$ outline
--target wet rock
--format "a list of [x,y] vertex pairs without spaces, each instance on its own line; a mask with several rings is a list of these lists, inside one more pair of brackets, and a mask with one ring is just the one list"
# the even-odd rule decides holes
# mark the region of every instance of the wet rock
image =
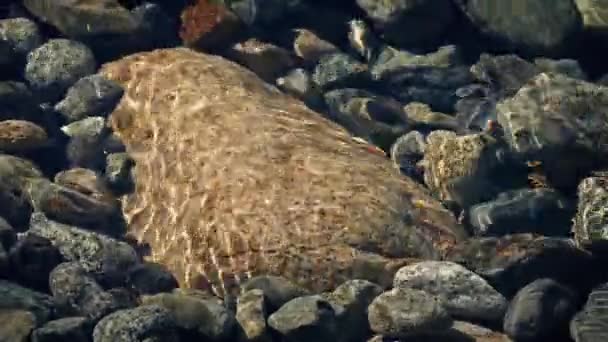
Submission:
[[144,262],[135,265],[130,269],[128,271],[127,283],[135,289],[139,294],[154,294],[162,292],[169,292],[179,286],[175,278],[163,265],[150,262]]
[[312,108],[319,108],[324,105],[322,95],[320,91],[312,79],[312,77],[309,72],[302,68],[295,68],[283,76],[276,79],[276,85],[283,91],[303,101],[308,106]]
[[274,83],[275,79],[291,68],[296,66],[297,62],[294,56],[287,50],[273,44],[261,41],[255,38],[252,38],[236,44],[225,53],[226,57],[246,67],[251,70],[268,83]]
[[568,334],[568,323],[577,310],[578,300],[576,293],[564,286],[551,279],[539,279],[523,287],[512,300],[506,313],[504,321],[504,330],[514,341],[535,341],[556,340]]
[[[424,45],[432,42],[436,42],[452,22],[455,16],[455,10],[450,1],[443,0],[439,1],[430,1],[414,2],[402,0],[393,0],[381,2],[370,0],[357,0],[356,3],[364,11],[374,24],[374,28],[382,33],[382,38],[393,44],[405,46],[410,45]],[[417,31],[415,35],[403,33]]]
[[401,107],[400,103],[391,98],[385,97],[364,90],[349,88],[344,89],[336,89],[325,93],[324,98],[329,110],[329,118],[346,128],[353,135],[370,141],[384,150],[388,150],[394,141],[401,135],[405,133],[408,128],[407,118]]
[[511,297],[521,288],[535,280],[548,277],[579,291],[588,291],[590,286],[596,281],[594,277],[598,272],[591,256],[583,250],[577,248],[572,240],[561,238],[536,236],[532,234],[517,234],[500,237],[473,238],[456,246],[446,254],[446,260],[457,262],[485,278],[494,288],[507,297]]
[[270,312],[276,311],[286,303],[291,300],[298,297],[303,296],[308,294],[306,290],[296,285],[287,279],[276,276],[258,276],[250,279],[243,284],[243,290],[248,291],[256,289],[262,290],[267,300]]
[[391,338],[402,338],[428,333],[438,334],[447,329],[451,326],[452,320],[442,304],[440,299],[423,291],[409,288],[394,288],[389,291],[383,293],[374,299],[367,310],[369,310],[368,317],[371,329],[375,332]]
[[449,131],[435,130],[427,136],[427,144],[424,158],[422,162],[425,168],[424,177],[425,184],[442,200],[456,202],[460,207],[465,208],[485,200],[489,200],[507,186],[504,182],[514,184],[520,183],[524,184],[525,174],[518,175],[512,168],[509,172],[510,177],[506,177],[497,181],[496,173],[509,162],[506,144],[486,133],[471,134],[463,136],[458,136],[453,132]]
[[13,342],[28,342],[30,334],[36,325],[36,318],[31,312],[23,310],[0,309],[0,341]]
[[499,93],[499,97],[503,98],[515,95],[520,88],[525,85],[528,81],[542,72],[540,68],[515,54],[510,54],[494,55],[486,53],[482,53],[476,63],[471,68],[471,72],[477,80],[491,86],[493,90]]
[[30,312],[35,316],[35,326],[43,324],[53,317],[55,307],[55,303],[49,295],[35,291],[5,280],[0,279],[0,310],[22,310]]
[[438,297],[449,314],[457,318],[474,321],[498,322],[503,318],[507,305],[507,300],[482,278],[459,264],[443,261],[423,261],[401,268],[395,276],[394,286],[401,288],[413,288],[421,290]]
[[0,217],[0,244],[8,251],[17,241],[17,232],[13,228],[4,218]]
[[608,89],[591,83],[571,78],[561,74],[550,74],[542,73],[531,80],[512,97],[497,104],[498,120],[504,129],[506,138],[519,157],[529,160],[536,160],[543,163],[549,182],[558,188],[572,189],[576,187],[581,176],[590,171],[599,156],[607,152],[603,142],[607,140],[608,128],[604,111],[608,103]]
[[62,262],[62,257],[59,251],[48,239],[32,234],[29,234],[20,239],[10,251],[9,257],[12,272],[19,283],[42,292],[48,292],[49,286],[49,275],[54,268]]
[[591,292],[582,310],[578,312],[570,322],[570,335],[575,342],[585,342],[602,341],[608,339],[608,318],[606,315],[606,305],[608,297],[608,283],[594,288]]
[[578,244],[584,248],[599,249],[605,250],[608,246],[608,232],[605,227],[608,223],[608,214],[605,209],[608,204],[608,179],[607,175],[598,174],[597,176],[589,177],[582,180],[578,187],[578,206],[572,229],[574,233],[574,237]]
[[45,129],[31,122],[22,120],[5,120],[0,122],[0,150],[10,153],[26,152],[30,152],[45,146],[48,144],[48,136]]
[[312,76],[314,81],[321,89],[326,90],[331,88],[348,87],[354,87],[358,85],[363,85],[369,82],[369,75],[367,65],[363,64],[347,54],[339,52],[330,54],[323,55],[315,67]]
[[539,53],[554,54],[562,51],[568,47],[569,40],[582,30],[581,16],[573,1],[564,2],[557,6],[552,1],[537,1],[533,3],[522,3],[516,6],[504,3],[503,7],[484,1],[470,1],[458,0],[454,2],[459,5],[461,9],[476,28],[495,41],[495,45],[505,48],[523,50],[529,53]]
[[32,210],[32,206],[25,195],[27,190],[26,185],[26,179],[30,179],[42,177],[42,173],[37,166],[27,159],[4,154],[0,154],[0,204],[0,215],[18,231],[22,231],[27,228]]
[[0,39],[7,42],[13,53],[16,53],[19,57],[24,59],[27,54],[40,46],[43,42],[43,38],[35,22],[26,18],[10,18],[0,20]]
[[31,339],[32,342],[60,342],[64,341],[79,342],[89,342],[92,334],[93,327],[90,321],[84,317],[67,317],[48,322],[44,325],[36,329],[32,332]]
[[103,318],[95,327],[93,333],[93,342],[113,342],[117,341],[134,342],[145,340],[151,342],[175,342],[179,341],[176,329],[176,321],[168,310],[162,307],[155,305],[144,305],[136,308],[117,311]]
[[202,50],[216,49],[218,50],[231,45],[241,33],[243,28],[238,16],[231,11],[224,3],[207,0],[196,0],[183,9],[181,16],[181,26],[179,35],[185,46],[195,49]]
[[346,331],[340,332],[340,341],[360,341],[362,336],[369,336],[371,331],[368,319],[368,308],[372,301],[383,292],[383,289],[378,285],[368,281],[355,279],[346,282],[337,287],[334,291],[325,295],[325,298],[333,304],[341,306],[344,310],[337,312],[337,318],[340,322],[340,327],[351,327]]
[[204,339],[208,339],[212,341],[218,341],[229,340],[235,332],[236,324],[236,320],[232,312],[228,311],[224,305],[219,299],[211,297],[200,291],[194,290],[181,290],[177,289],[170,293],[161,293],[149,296],[142,296],[142,301],[143,305],[152,305],[162,307],[169,312],[175,319],[176,325],[185,331],[190,340]]
[[105,291],[96,281],[92,274],[89,274],[81,265],[76,262],[67,262],[61,264],[54,269],[49,276],[50,290],[56,300],[68,314],[82,316],[86,317],[92,321],[97,321],[106,315],[123,308],[125,303],[120,302],[108,292]]
[[108,185],[116,195],[129,193],[135,189],[135,181],[132,169],[134,165],[134,161],[128,154],[123,152],[124,153],[111,153],[107,155],[106,160],[105,178]]
[[124,284],[125,270],[138,262],[138,257],[134,249],[128,244],[110,237],[69,225],[64,224],[48,219],[44,214],[37,212],[32,214],[29,233],[40,235],[50,240],[59,250],[66,261],[75,261],[80,263],[87,272],[92,272],[103,284]]
[[240,326],[244,339],[248,341],[263,342],[268,342],[273,341],[266,321],[269,315],[265,296],[263,291],[258,289],[254,289],[245,292],[239,296],[238,301],[236,315],[236,319]]
[[81,78],[94,73],[97,66],[97,63],[93,54],[87,46],[77,41],[60,38],[49,40],[44,44],[32,51],[27,56],[27,62],[25,70],[25,77],[34,91],[47,101],[52,101],[60,99],[64,94],[66,90]]
[[426,145],[425,137],[418,131],[412,131],[398,138],[391,147],[390,152],[390,156],[396,167],[398,167],[402,173],[422,183],[423,183],[423,169],[416,164],[423,158]]
[[124,92],[120,85],[97,74],[82,77],[67,90],[65,97],[55,105],[54,110],[61,114],[68,122],[72,122],[84,119],[91,116],[98,117],[105,117],[112,111],[122,97]]
[[292,341],[309,341],[313,340],[323,342],[335,341],[338,337],[339,329],[337,315],[343,308],[335,306],[320,296],[316,295],[311,296],[297,297],[286,303],[268,318],[268,325],[281,334],[283,338]]
[[520,233],[535,233],[547,236],[566,236],[570,230],[573,207],[569,200],[553,189],[524,189],[512,190],[501,193],[493,200],[472,206],[469,211],[469,219],[477,235],[494,235],[499,236]]
[[39,112],[36,107],[37,105],[36,99],[26,84],[21,82],[13,81],[0,81],[0,109],[0,118],[4,120],[9,119],[23,119],[28,120],[36,117]]
[[340,52],[338,48],[333,44],[321,38],[312,31],[305,28],[294,29],[296,36],[293,43],[293,50],[297,56],[303,59],[306,63],[313,64],[318,62],[323,55]]
[[30,185],[28,191],[28,195],[35,210],[42,212],[50,219],[63,223],[92,229],[113,236],[118,236],[124,233],[126,228],[121,223],[119,219],[120,215],[120,203],[117,199],[106,193],[92,192],[85,191],[84,193],[54,183],[45,179],[30,180]]

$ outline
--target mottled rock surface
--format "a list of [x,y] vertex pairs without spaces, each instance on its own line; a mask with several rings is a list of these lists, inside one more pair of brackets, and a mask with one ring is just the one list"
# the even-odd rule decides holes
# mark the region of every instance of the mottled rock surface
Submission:
[[[418,256],[437,257],[444,249],[462,239],[465,234],[452,215],[415,182],[399,175],[389,160],[370,152],[368,145],[354,141],[344,130],[264,83],[252,73],[222,58],[178,48],[136,54],[103,66],[100,74],[125,86],[125,96],[111,116],[112,125],[134,159],[138,181],[135,194],[125,199],[125,209],[133,234],[152,245],[152,260],[161,262],[174,272],[183,286],[210,287],[219,294],[238,285],[248,272],[278,274],[318,290],[327,289],[339,279],[348,279],[364,250],[394,259]],[[414,207],[411,201],[423,201],[425,206]]]

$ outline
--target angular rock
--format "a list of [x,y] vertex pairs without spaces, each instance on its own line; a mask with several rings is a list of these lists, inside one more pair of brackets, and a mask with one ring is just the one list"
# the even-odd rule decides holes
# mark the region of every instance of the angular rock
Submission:
[[19,283],[45,293],[49,291],[49,275],[54,268],[62,262],[62,257],[59,251],[49,240],[34,234],[28,234],[20,239],[10,251],[9,258],[13,275]]
[[36,324],[36,317],[31,312],[23,310],[0,309],[0,341],[13,342],[29,342],[29,337]]
[[[499,237],[473,238],[455,247],[447,253],[445,259],[462,265],[483,277],[496,289],[502,294],[509,298],[515,295],[518,290],[537,279],[550,278],[582,292],[588,291],[590,286],[598,281],[594,278],[600,275],[595,262],[590,254],[576,247],[573,241],[564,238],[536,236],[532,234],[516,234]],[[571,272],[574,268],[578,272]]]
[[332,304],[318,295],[308,296],[295,298],[286,303],[268,318],[268,325],[281,334],[283,338],[292,341],[315,341],[324,342],[335,341],[340,333],[336,310],[341,311],[341,307],[332,305]]
[[[104,65],[100,74],[125,86],[129,101],[124,98],[110,118],[114,130],[126,144],[135,162],[135,173],[139,179],[162,179],[162,182],[139,182],[133,195],[125,198],[125,212],[133,235],[151,246],[151,259],[168,267],[183,287],[210,287],[221,296],[226,288],[230,292],[251,276],[265,274],[282,276],[312,290],[323,291],[354,277],[361,263],[375,272],[361,278],[376,282],[392,277],[393,268],[385,266],[414,257],[438,258],[441,252],[466,237],[464,229],[455,223],[455,217],[415,182],[400,175],[387,158],[371,152],[371,146],[354,140],[345,130],[272,87],[244,68],[219,57],[177,48],[141,53]],[[155,75],[158,88],[148,107],[147,85],[151,81],[147,76]],[[414,208],[412,201],[426,201],[426,207]],[[373,255],[383,260],[371,267]],[[201,177],[213,181],[193,182]],[[133,94],[136,84],[142,92]],[[252,134],[262,130],[269,134]],[[137,110],[149,107],[151,112]]]
[[412,288],[422,290],[439,298],[448,313],[457,318],[473,321],[497,322],[501,321],[507,308],[507,300],[482,278],[459,264],[445,261],[423,261],[401,268],[395,276],[394,286],[401,288]]
[[155,305],[144,305],[136,308],[117,311],[103,318],[95,327],[93,333],[93,342],[113,342],[117,341],[132,342],[144,341],[155,342],[175,342],[179,341],[175,320],[169,311],[162,307]]
[[104,134],[107,129],[106,123],[108,123],[104,117],[96,116],[94,117],[88,117],[71,123],[61,127],[62,132],[70,137],[89,136],[98,136]]
[[55,105],[54,109],[70,122],[81,120],[90,117],[104,117],[110,114],[121,98],[124,92],[120,85],[115,82],[108,80],[97,74],[82,77],[67,90],[66,96],[59,102]]
[[564,74],[569,77],[585,81],[588,81],[588,76],[579,63],[576,59],[552,59],[539,57],[534,59],[534,63],[542,72],[551,73],[551,72]]
[[399,288],[399,287],[383,293],[373,300],[368,309],[368,318],[371,329],[375,332],[391,338],[404,338],[429,333],[438,334],[450,328],[452,324],[452,320],[449,314],[445,309],[440,299],[423,291],[409,288]]
[[27,311],[33,314],[35,319],[35,327],[43,324],[52,318],[55,308],[55,303],[51,296],[29,289],[8,281],[0,279],[0,310],[22,310]]
[[531,80],[512,97],[497,104],[498,119],[512,148],[522,159],[542,162],[549,182],[558,188],[575,189],[581,175],[588,173],[601,156],[608,152],[605,142],[608,141],[608,128],[605,111],[608,104],[608,88],[555,73],[542,73]]
[[337,313],[337,318],[340,322],[340,327],[349,327],[349,330],[343,330],[340,334],[340,341],[351,341],[353,342],[360,341],[362,336],[368,336],[371,332],[368,319],[368,308],[372,301],[383,292],[383,289],[378,285],[368,281],[355,279],[346,282],[337,287],[334,291],[325,295],[325,298],[333,304],[338,305],[344,309]]
[[332,88],[349,87],[347,86],[355,87],[358,85],[363,85],[369,82],[369,75],[367,65],[360,62],[349,55],[341,52],[323,55],[319,60],[314,69],[312,76],[314,81],[320,89],[327,90]]
[[203,339],[208,339],[212,341],[218,341],[229,340],[235,332],[236,324],[236,320],[232,312],[228,311],[221,301],[215,298],[212,298],[199,291],[193,290],[178,290],[171,293],[161,293],[149,296],[142,296],[142,301],[143,305],[152,305],[161,307],[168,311],[175,319],[176,326],[188,332],[192,340]]
[[240,326],[244,339],[248,341],[263,342],[268,342],[273,341],[266,321],[269,315],[265,296],[263,291],[258,289],[254,289],[245,292],[239,296],[238,301],[236,315],[236,319]]
[[577,293],[551,279],[539,279],[523,287],[512,300],[506,313],[504,321],[504,332],[515,341],[533,341],[556,340],[563,336],[567,336],[568,330],[568,323],[577,311],[578,303]]
[[437,130],[427,135],[427,143],[423,162],[425,183],[441,200],[454,202],[465,209],[473,205],[490,199],[497,194],[509,184],[524,184],[525,174],[518,174],[516,169],[509,169],[509,176],[502,179],[496,177],[497,173],[509,167],[508,151],[506,143],[486,133],[471,134],[459,137],[455,132]]
[[32,342],[59,342],[63,341],[78,342],[89,342],[92,334],[93,327],[91,323],[87,318],[81,317],[67,317],[48,322],[44,325],[36,329],[32,332],[31,339]]
[[134,249],[126,243],[110,237],[76,227],[64,224],[48,219],[44,214],[37,212],[32,214],[29,233],[39,235],[48,239],[57,247],[66,261],[75,261],[80,263],[87,272],[91,272],[96,275],[98,280],[108,284],[123,283],[126,276],[125,272],[128,268],[137,263],[139,259]]
[[154,294],[162,292],[169,292],[179,286],[175,278],[163,265],[150,262],[143,262],[138,264],[137,264],[128,270],[127,284],[134,288],[139,294]]
[[57,302],[71,315],[83,316],[95,322],[99,320],[103,317],[119,309],[125,308],[124,303],[119,302],[111,293],[105,291],[96,281],[92,274],[89,274],[78,262],[67,262],[61,264],[54,269],[49,276],[50,290]]
[[602,284],[591,291],[583,309],[577,313],[571,321],[569,326],[570,330],[570,335],[575,342],[583,342],[602,341],[608,339],[608,320],[606,306],[608,295],[608,284]]
[[608,214],[605,209],[608,204],[608,175],[598,174],[598,175],[586,178],[582,180],[578,187],[578,203],[577,210],[572,229],[574,233],[574,237],[578,245],[587,248],[607,250],[608,244],[608,231],[605,229],[608,224]]
[[0,40],[6,41],[14,53],[18,54],[23,59],[28,53],[37,48],[43,43],[43,38],[36,23],[29,19],[25,18],[12,18],[8,19],[4,19],[0,20]]
[[296,35],[293,44],[293,50],[297,56],[301,58],[306,62],[312,64],[317,63],[323,55],[339,52],[339,49],[333,44],[321,38],[312,31],[304,28],[294,30]]
[[572,202],[553,189],[541,188],[539,189],[521,189],[502,192],[493,200],[472,206],[469,211],[469,220],[477,235],[489,235],[500,236],[521,233],[533,233],[548,236],[567,236],[572,223],[571,218],[574,212]]
[[25,70],[25,77],[34,91],[47,101],[52,101],[60,99],[64,94],[66,90],[81,78],[94,73],[97,66],[97,63],[91,50],[85,45],[79,42],[60,38],[52,39],[30,52],[27,56],[27,62]]

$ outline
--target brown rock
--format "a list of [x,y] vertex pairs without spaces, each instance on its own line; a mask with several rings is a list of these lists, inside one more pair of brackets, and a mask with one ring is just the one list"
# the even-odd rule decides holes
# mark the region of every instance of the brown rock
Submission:
[[261,78],[270,83],[274,83],[275,79],[287,70],[296,66],[297,61],[295,56],[285,49],[269,43],[261,41],[255,38],[251,38],[243,42],[239,42],[227,51],[226,57],[246,67],[254,72]]
[[377,254],[395,261],[409,257],[439,258],[443,252],[465,237],[464,229],[456,224],[454,217],[413,180],[401,176],[387,158],[370,152],[369,145],[355,141],[344,129],[264,82],[252,72],[221,57],[203,54],[184,48],[138,53],[104,65],[99,71],[106,77],[122,84],[126,94],[110,117],[112,127],[124,142],[136,163],[135,170],[139,181],[134,194],[124,198],[124,207],[131,232],[152,246],[151,259],[164,264],[175,274],[183,287],[209,286],[219,295],[236,288],[246,278],[260,274],[280,275],[317,292],[328,289],[353,276],[355,267],[362,254]]
[[180,30],[179,35],[185,45],[192,48],[204,50],[229,46],[233,39],[239,32],[242,27],[239,18],[224,5],[221,2],[212,0],[196,0],[182,11],[181,16],[181,20],[182,24]]
[[36,325],[36,318],[32,313],[24,310],[2,309],[0,311],[0,341],[13,342],[27,342],[32,331]]
[[5,120],[0,122],[0,150],[8,152],[22,152],[31,150],[45,146],[48,140],[47,134],[43,128],[31,122],[23,120]]
[[322,55],[332,53],[336,53],[341,51],[336,46],[329,42],[320,38],[313,32],[307,29],[295,29],[296,37],[293,44],[294,53],[305,61],[315,63],[319,60]]

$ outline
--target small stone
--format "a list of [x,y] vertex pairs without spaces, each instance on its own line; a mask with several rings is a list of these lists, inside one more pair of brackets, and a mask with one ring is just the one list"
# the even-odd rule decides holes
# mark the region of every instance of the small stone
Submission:
[[581,181],[578,186],[578,203],[577,210],[572,229],[576,241],[579,246],[586,248],[608,250],[608,212],[605,210],[608,205],[608,176],[599,174],[598,175],[586,178]]
[[48,142],[48,136],[45,130],[41,127],[31,122],[22,120],[5,120],[0,122],[0,150],[11,153],[18,152],[29,152],[47,146]]
[[412,131],[394,140],[390,150],[390,157],[394,164],[403,174],[423,183],[423,176],[424,170],[416,164],[423,158],[426,145],[424,136],[418,131]]
[[245,292],[240,295],[238,299],[236,315],[236,319],[239,324],[246,341],[263,342],[268,342],[272,341],[268,326],[266,321],[268,317],[268,313],[266,301],[263,291],[258,289],[254,289]]
[[568,323],[576,312],[578,305],[578,299],[576,293],[553,280],[545,278],[534,281],[520,290],[510,303],[504,319],[504,330],[514,341],[547,341],[556,340],[563,336],[567,336],[568,330]]
[[0,40],[6,41],[13,51],[23,57],[33,50],[39,47],[43,42],[43,38],[35,22],[26,18],[10,18],[0,20]]
[[103,171],[105,164],[104,142],[105,134],[103,133],[99,135],[86,135],[88,134],[72,136],[66,147],[66,155],[71,167],[75,167],[90,168],[88,169]]
[[26,195],[27,187],[26,179],[33,179],[42,177],[42,171],[34,164],[30,160],[10,155],[0,154],[0,204],[0,214],[16,231],[23,231],[27,229],[32,210],[32,206]]
[[92,170],[83,168],[74,168],[62,171],[56,174],[53,181],[58,185],[75,190],[85,195],[99,199],[103,199],[112,195],[105,185],[102,177],[96,172]]
[[293,49],[297,56],[298,56],[308,63],[316,63],[323,55],[340,52],[338,48],[333,44],[319,37],[313,32],[305,28],[295,29],[296,36],[293,43]]
[[136,308],[117,311],[108,315],[98,322],[93,331],[93,342],[137,342],[141,341],[152,342],[178,342],[179,339],[177,335],[176,322],[170,311],[160,306],[154,305],[143,305]]
[[368,309],[368,317],[370,326],[373,332],[393,338],[402,338],[429,333],[439,333],[450,328],[452,320],[448,313],[444,308],[440,299],[423,291],[409,288],[403,288],[397,287],[381,294],[373,300]]
[[286,71],[295,66],[297,62],[294,55],[285,49],[270,43],[260,41],[256,38],[252,38],[242,42],[237,43],[226,52],[226,57],[246,67],[251,70],[268,83],[274,82],[276,78]]
[[70,137],[85,136],[99,136],[103,135],[107,129],[106,118],[99,116],[92,116],[77,120],[71,121],[71,123],[60,128],[66,135]]
[[194,339],[208,339],[214,341],[228,340],[234,335],[236,324],[236,320],[233,314],[227,310],[223,304],[219,299],[207,297],[199,291],[193,290],[176,290],[171,293],[161,293],[149,296],[142,296],[142,301],[143,305],[156,305],[162,307],[169,312],[175,318],[177,326],[187,331],[192,335]]
[[243,291],[246,291],[254,289],[259,289],[263,291],[267,299],[270,312],[274,312],[290,300],[308,294],[306,290],[296,285],[287,279],[276,276],[270,276],[259,276],[253,277],[243,284]]
[[58,249],[47,239],[33,234],[29,234],[20,239],[10,251],[9,258],[12,272],[19,283],[42,292],[48,292],[49,288],[49,275],[54,268],[62,262],[62,256]]
[[318,295],[307,296],[295,298],[286,303],[268,318],[268,325],[280,333],[284,339],[291,341],[314,341],[325,342],[336,341],[339,335],[337,314],[343,309],[336,305],[332,304]]
[[0,279],[0,310],[22,310],[30,312],[35,316],[35,326],[43,324],[51,318],[55,309],[55,303],[51,296],[29,289],[8,281]]
[[608,282],[598,286],[592,290],[582,310],[578,312],[570,322],[569,328],[570,330],[570,335],[575,342],[587,342],[604,341],[608,340],[608,312],[607,308],[608,298]]
[[394,284],[395,288],[412,288],[422,290],[440,298],[446,310],[454,317],[477,321],[497,322],[503,319],[507,306],[507,302],[504,296],[499,293],[482,278],[478,275],[456,263],[444,261],[424,261],[403,267],[395,275]]
[[116,298],[102,288],[96,281],[92,275],[76,262],[68,262],[61,264],[54,269],[49,276],[50,290],[54,297],[65,309],[69,313],[74,315],[83,316],[93,321],[97,321],[103,317],[117,310],[125,307],[123,303],[116,300]]
[[132,268],[128,270],[127,284],[134,288],[139,294],[154,294],[164,292],[169,292],[178,287],[178,283],[174,276],[166,267],[161,264],[150,262],[143,262],[133,266]]
[[7,342],[28,342],[30,334],[36,325],[36,318],[31,312],[22,310],[0,309],[0,341]]
[[115,107],[123,96],[124,91],[120,85],[113,81],[109,80],[98,74],[94,74],[81,78],[67,90],[66,96],[60,102],[55,105],[54,109],[64,117],[68,122],[72,122],[84,119],[88,117],[106,117]]
[[27,57],[27,62],[25,70],[25,77],[34,90],[47,100],[52,101],[61,98],[67,89],[83,77],[94,73],[97,63],[93,54],[87,46],[79,42],[60,38],[61,39],[52,39],[29,53]]
[[132,171],[135,164],[134,160],[125,152],[120,153],[111,153],[106,156],[106,163],[105,178],[108,185],[116,195],[126,194],[132,192],[135,188],[135,179]]
[[48,219],[44,214],[37,212],[32,214],[29,233],[42,236],[50,240],[59,250],[66,261],[78,261],[87,272],[91,272],[96,275],[97,279],[105,284],[123,284],[126,276],[125,271],[140,261],[139,257],[133,248],[128,244],[110,237],[80,228],[64,224]]
[[229,46],[241,31],[242,25],[238,18],[224,3],[207,0],[197,0],[184,8],[181,15],[181,21],[182,23],[179,34],[185,46],[204,50]]
[[44,325],[34,330],[31,337],[31,342],[62,342],[66,341],[75,342],[89,342],[93,327],[90,320],[84,317],[67,317],[48,322]]
[[321,89],[326,90],[330,88],[334,88],[343,87],[348,85],[353,87],[357,84],[362,84],[369,81],[369,75],[367,65],[363,64],[347,54],[339,52],[324,55],[320,58],[315,68],[312,76],[314,81]]
[[302,68],[295,68],[282,77],[277,78],[276,85],[283,91],[305,102],[310,108],[319,108],[323,102],[322,94],[317,87],[308,71]]

